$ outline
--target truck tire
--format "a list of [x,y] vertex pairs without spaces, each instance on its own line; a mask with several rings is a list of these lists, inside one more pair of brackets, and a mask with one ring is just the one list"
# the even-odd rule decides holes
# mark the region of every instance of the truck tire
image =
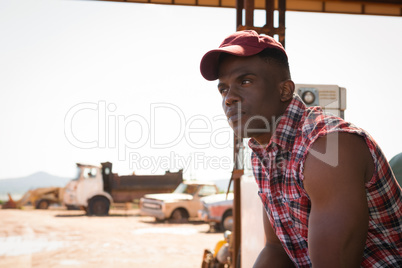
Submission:
[[38,201],[35,207],[37,209],[48,209],[49,205],[49,201],[42,199]]
[[160,223],[164,222],[164,219],[160,219],[156,217],[155,218],[155,222]]
[[100,196],[96,196],[91,199],[88,204],[87,214],[89,215],[102,216],[107,216],[109,212],[110,204],[109,200],[107,198]]
[[224,232],[227,230],[232,231],[233,225],[233,215],[232,210],[229,210],[225,212],[222,218],[220,229]]
[[178,223],[183,223],[188,222],[188,220],[189,216],[187,211],[185,209],[181,208],[176,208],[172,213],[170,219],[171,222]]

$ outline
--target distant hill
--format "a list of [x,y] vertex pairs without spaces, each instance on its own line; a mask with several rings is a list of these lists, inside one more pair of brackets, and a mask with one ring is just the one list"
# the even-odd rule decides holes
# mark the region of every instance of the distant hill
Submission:
[[[8,200],[7,193],[10,193],[14,199],[19,199],[23,194],[29,190],[44,187],[63,187],[73,178],[68,178],[56,176],[45,172],[38,172],[28,176],[19,178],[5,179],[0,179],[0,200],[4,201]],[[216,179],[212,180],[218,187],[221,192],[226,192],[229,183],[229,179]],[[233,190],[233,182],[230,189]]]
[[20,195],[25,193],[26,191],[42,187],[63,187],[73,178],[66,178],[52,175],[45,172],[38,172],[28,176],[19,178],[5,179],[0,179],[0,196],[2,197],[9,193],[13,195]]

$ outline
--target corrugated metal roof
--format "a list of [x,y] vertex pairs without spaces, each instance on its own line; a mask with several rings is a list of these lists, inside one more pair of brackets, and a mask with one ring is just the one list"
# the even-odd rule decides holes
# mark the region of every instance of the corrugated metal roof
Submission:
[[[402,16],[402,0],[386,0],[382,1],[378,0],[364,0],[360,1],[352,0],[286,0],[287,11],[314,12],[332,13],[351,14],[381,15],[390,16]],[[182,5],[189,6],[212,7],[216,7],[235,8],[236,0],[115,0],[119,2],[150,3],[155,4]],[[255,9],[265,9],[265,0],[255,0]],[[275,8],[277,8],[277,1],[276,1]],[[116,1],[114,0],[105,0],[108,1]]]

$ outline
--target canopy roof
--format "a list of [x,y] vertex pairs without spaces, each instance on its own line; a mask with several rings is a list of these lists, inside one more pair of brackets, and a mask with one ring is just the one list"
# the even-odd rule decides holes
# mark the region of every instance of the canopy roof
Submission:
[[[381,15],[392,16],[402,16],[402,0],[360,0],[362,1],[354,0],[286,0],[286,10],[289,11],[314,12],[332,13],[351,14]],[[180,5],[212,7],[219,7],[236,8],[236,0],[110,0],[113,1],[124,2],[147,3],[159,4]],[[265,0],[255,0],[255,9],[265,9]],[[277,9],[277,1],[275,1],[275,9]]]

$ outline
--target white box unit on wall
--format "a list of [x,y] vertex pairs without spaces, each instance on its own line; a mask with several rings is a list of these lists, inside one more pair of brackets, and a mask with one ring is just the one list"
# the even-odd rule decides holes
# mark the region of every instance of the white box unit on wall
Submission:
[[346,109],[346,88],[340,87],[336,85],[326,85],[304,84],[295,84],[295,93],[300,96],[307,106],[319,106],[323,108],[327,112],[333,114],[342,118],[344,118],[344,112]]

